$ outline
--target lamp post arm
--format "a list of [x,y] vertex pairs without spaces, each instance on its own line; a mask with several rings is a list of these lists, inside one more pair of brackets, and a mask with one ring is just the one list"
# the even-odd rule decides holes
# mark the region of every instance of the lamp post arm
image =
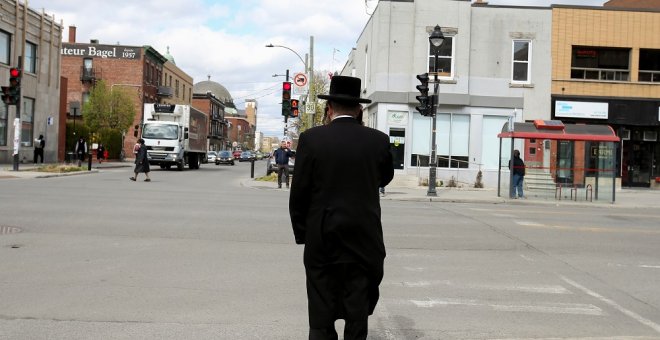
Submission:
[[286,46],[280,45],[269,44],[265,46],[268,47],[277,47],[284,48],[294,53],[300,60],[303,64],[305,68],[305,70],[303,71],[307,72],[307,62],[294,50]]

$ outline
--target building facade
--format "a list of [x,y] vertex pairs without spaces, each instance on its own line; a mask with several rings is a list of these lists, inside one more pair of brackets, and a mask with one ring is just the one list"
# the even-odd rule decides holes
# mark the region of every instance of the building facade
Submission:
[[205,113],[210,117],[209,122],[208,151],[215,151],[226,150],[230,148],[226,137],[227,135],[227,124],[225,120],[225,107],[223,103],[211,93],[207,92],[208,93],[194,93],[193,95],[192,106]]
[[[110,90],[123,90],[133,95],[136,113],[133,124],[125,133],[123,144],[123,149],[126,155],[131,155],[133,147],[139,136],[139,130],[143,119],[145,103],[159,103],[161,99],[169,97],[172,91],[162,84],[164,65],[168,60],[151,46],[104,45],[93,39],[90,43],[76,43],[76,30],[75,26],[69,26],[69,42],[61,45],[61,74],[68,79],[67,106],[68,110],[66,113],[70,121],[83,119],[81,110],[84,104],[89,98],[91,88],[100,80],[104,81]],[[74,146],[70,145],[65,147],[70,150]]]
[[[616,0],[603,7],[553,6],[552,79],[552,118],[570,123],[605,124],[610,125],[622,140],[616,151],[616,176],[620,177],[622,186],[650,186],[660,174],[660,69],[660,8],[649,9],[629,8],[643,6],[652,2]],[[598,154],[591,154],[568,144],[553,152],[552,159],[557,158],[562,167],[570,169],[582,167],[591,168],[598,159]],[[571,170],[565,174],[569,181],[575,176]]]
[[61,131],[64,127],[58,118],[60,99],[60,59],[59,50],[62,37],[62,25],[55,22],[54,17],[31,9],[18,1],[0,0],[0,73],[2,86],[9,86],[9,69],[19,65],[19,58],[22,58],[21,97],[21,114],[17,115],[16,106],[0,103],[0,163],[13,163],[14,153],[18,153],[19,162],[33,163],[34,141],[40,134],[45,137],[44,161],[53,162],[58,160]]
[[227,136],[229,144],[232,148],[232,150],[254,150],[255,132],[247,118],[239,116],[226,116],[226,120],[228,121],[228,132]]
[[170,53],[168,46],[167,51],[164,57],[168,60],[163,65],[162,79],[161,79],[160,83],[162,94],[161,103],[169,104],[192,105],[193,97],[193,78],[177,66],[173,57]]
[[[483,181],[486,186],[496,186],[500,158],[498,133],[511,115],[516,122],[531,119],[550,119],[550,62],[552,13],[550,8],[495,6],[460,0],[435,0],[391,1],[385,0],[379,2],[341,73],[362,78],[363,95],[373,101],[365,110],[366,124],[389,135],[397,173],[427,178],[431,147],[431,118],[423,116],[414,108],[420,104],[414,97],[418,96],[416,75],[429,72],[431,77],[430,94],[434,91],[435,51],[429,41],[429,35],[436,25],[440,25],[445,39],[438,52],[439,102],[436,124],[436,147],[438,158],[438,179],[446,182],[451,179],[465,185],[472,185],[479,171],[483,171]],[[508,160],[508,156],[503,156],[504,165]]]

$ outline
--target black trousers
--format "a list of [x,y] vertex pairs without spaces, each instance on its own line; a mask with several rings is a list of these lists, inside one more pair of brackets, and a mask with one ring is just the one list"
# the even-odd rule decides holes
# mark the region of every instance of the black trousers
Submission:
[[277,165],[278,171],[278,187],[281,187],[282,183],[282,178],[284,175],[285,179],[285,183],[288,187],[289,183],[289,167],[288,163],[283,165],[279,164]]
[[363,267],[356,263],[340,263],[326,266],[318,271],[314,270],[306,272],[308,276],[307,284],[308,308],[310,323],[309,340],[334,340],[339,339],[334,324],[336,320],[341,318],[345,320],[344,335],[344,340],[359,340],[366,339],[368,331],[369,299],[369,280]]
[[34,161],[35,165],[37,163],[39,158],[40,158],[40,162],[43,163],[43,148],[36,148],[35,146],[34,153]]

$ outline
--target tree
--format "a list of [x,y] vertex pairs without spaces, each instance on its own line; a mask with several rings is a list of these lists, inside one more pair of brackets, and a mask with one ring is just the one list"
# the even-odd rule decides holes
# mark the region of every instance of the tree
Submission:
[[89,100],[83,106],[82,112],[85,125],[93,131],[97,131],[101,129],[108,129],[120,131],[127,131],[134,121],[135,115],[135,104],[133,100],[132,95],[123,88],[113,89],[108,87],[104,81],[100,80],[95,84],[90,93]]

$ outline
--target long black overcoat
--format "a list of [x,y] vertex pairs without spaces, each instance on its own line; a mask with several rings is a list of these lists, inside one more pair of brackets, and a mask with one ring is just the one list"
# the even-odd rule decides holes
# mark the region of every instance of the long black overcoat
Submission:
[[[289,208],[296,244],[305,244],[304,261],[308,283],[319,289],[327,288],[323,273],[325,265],[336,263],[355,262],[361,264],[367,270],[370,282],[369,297],[369,314],[372,314],[379,297],[378,287],[382,279],[384,259],[386,255],[382,232],[379,188],[387,185],[393,179],[393,165],[388,136],[382,132],[363,126],[354,118],[337,118],[328,125],[311,128],[300,135],[296,156],[296,160],[290,194]],[[325,301],[307,301],[311,304],[323,304]],[[314,321],[314,315],[310,315],[310,321]]]
[[136,155],[135,163],[136,165],[134,171],[136,173],[146,173],[150,172],[150,168],[148,158],[147,151],[147,147],[143,144],[142,144],[139,149]]

